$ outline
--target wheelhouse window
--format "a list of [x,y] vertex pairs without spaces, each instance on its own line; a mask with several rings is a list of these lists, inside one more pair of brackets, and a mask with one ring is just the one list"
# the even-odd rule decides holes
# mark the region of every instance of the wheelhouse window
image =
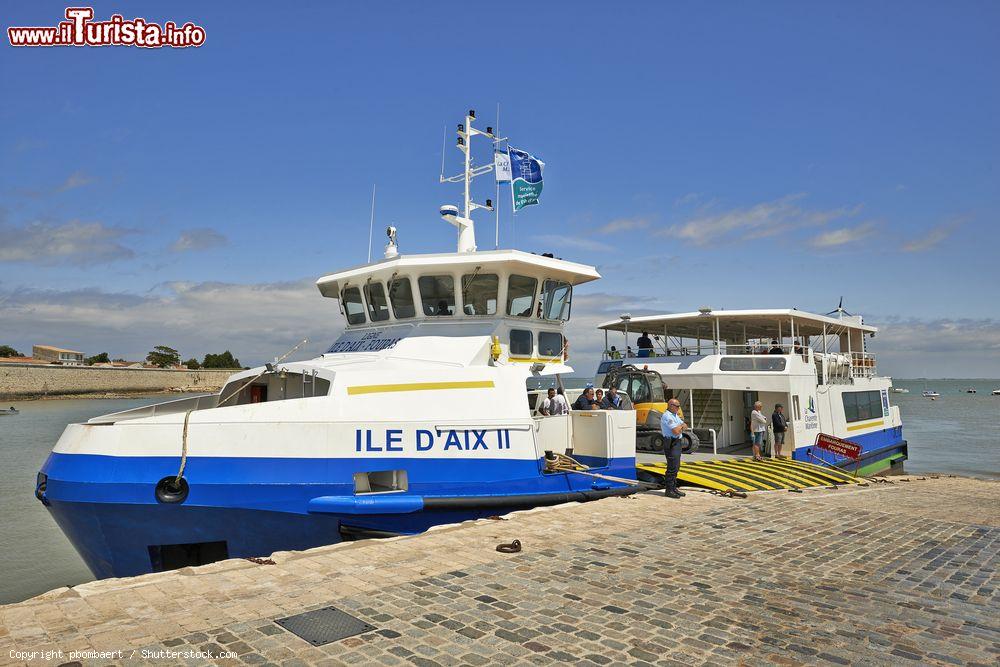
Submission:
[[539,356],[545,358],[552,358],[561,357],[563,349],[563,338],[562,334],[554,332],[540,332],[538,335],[538,346]]
[[368,314],[370,321],[375,322],[384,321],[389,319],[389,310],[384,288],[382,282],[369,282],[364,287],[365,298],[368,308]]
[[461,277],[463,310],[466,315],[496,315],[499,283],[499,277],[495,274],[488,274],[475,273],[465,275]]
[[365,321],[365,308],[363,303],[360,289],[357,287],[348,287],[343,290],[341,298],[348,324],[352,325],[363,324]]
[[508,280],[507,309],[507,314],[511,316],[524,317],[531,317],[537,286],[537,279],[518,275],[511,275]]
[[513,356],[531,356],[532,352],[532,331],[512,329],[510,333],[510,342],[509,353]]
[[550,320],[568,321],[570,317],[572,289],[571,284],[561,281],[547,280],[543,282],[542,297],[542,318]]
[[842,396],[844,406],[845,418],[848,423],[876,419],[883,417],[883,405],[880,391],[867,391],[863,392],[844,392]]
[[410,279],[405,277],[390,279],[388,288],[390,301],[394,315],[396,319],[406,319],[414,317],[416,313]]
[[455,311],[455,304],[454,281],[452,276],[444,275],[436,276],[422,276],[418,279],[418,283],[424,314],[428,316],[452,316]]

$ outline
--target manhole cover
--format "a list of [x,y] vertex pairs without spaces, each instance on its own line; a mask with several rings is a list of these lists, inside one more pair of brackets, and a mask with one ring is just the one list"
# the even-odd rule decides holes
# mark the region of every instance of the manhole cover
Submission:
[[275,623],[315,646],[319,646],[334,642],[349,637],[371,631],[377,628],[353,616],[331,606],[324,608],[276,620]]

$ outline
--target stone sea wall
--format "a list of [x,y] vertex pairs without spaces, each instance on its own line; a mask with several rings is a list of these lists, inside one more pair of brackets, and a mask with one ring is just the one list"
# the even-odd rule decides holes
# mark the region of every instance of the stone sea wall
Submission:
[[0,399],[103,393],[134,393],[172,391],[212,392],[218,390],[235,370],[185,370],[43,366],[28,364],[1,364],[0,369]]

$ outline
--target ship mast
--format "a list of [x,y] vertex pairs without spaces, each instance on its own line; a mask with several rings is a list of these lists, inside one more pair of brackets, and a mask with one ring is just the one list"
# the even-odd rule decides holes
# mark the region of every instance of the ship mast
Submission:
[[464,182],[464,205],[460,216],[458,207],[450,205],[443,205],[440,210],[442,217],[457,228],[458,232],[457,252],[462,253],[477,251],[474,224],[471,218],[472,212],[477,209],[494,210],[493,201],[487,198],[485,205],[473,201],[471,195],[471,181],[477,176],[493,171],[494,167],[493,163],[473,167],[471,152],[471,139],[475,136],[485,136],[493,142],[497,141],[492,127],[487,127],[485,132],[472,127],[472,123],[475,119],[475,110],[470,109],[463,124],[458,125],[456,147],[464,154],[464,170],[462,174],[446,177],[441,173],[440,183]]

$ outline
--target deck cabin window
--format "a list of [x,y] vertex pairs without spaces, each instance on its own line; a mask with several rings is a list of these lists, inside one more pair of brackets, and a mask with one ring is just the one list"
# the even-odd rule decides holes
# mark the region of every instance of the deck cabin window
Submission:
[[396,319],[406,319],[414,317],[416,313],[410,279],[405,277],[390,279],[388,288],[389,294],[389,300],[392,306],[393,313]]
[[350,325],[364,324],[365,320],[365,307],[363,303],[360,289],[357,287],[348,287],[343,290],[341,299],[347,320]]
[[786,357],[774,355],[772,356],[731,356],[721,357],[719,368],[720,371],[733,371],[737,372],[746,371],[765,371],[780,372],[786,370]]
[[499,283],[499,277],[495,274],[482,274],[477,272],[470,274],[463,275],[461,279],[463,310],[466,315],[496,315]]
[[509,354],[515,356],[531,356],[532,352],[532,331],[513,329],[510,332],[510,339]]
[[382,282],[369,282],[364,287],[365,298],[368,308],[368,313],[370,321],[375,322],[384,321],[389,319],[389,310]]
[[883,405],[880,391],[865,391],[863,392],[844,392],[842,396],[846,421],[849,423],[881,418],[883,417]]
[[428,316],[450,316],[454,314],[455,308],[454,280],[452,276],[446,275],[436,275],[432,276],[422,276],[418,279],[418,283],[424,314]]
[[511,316],[530,317],[532,313],[537,286],[537,279],[518,275],[511,275],[508,280],[507,309],[507,314]]
[[568,321],[570,317],[572,289],[570,283],[554,280],[547,280],[543,282],[542,295],[542,318],[550,320]]
[[561,357],[563,348],[563,338],[562,334],[555,332],[540,332],[538,335],[538,347],[539,357],[550,359]]

